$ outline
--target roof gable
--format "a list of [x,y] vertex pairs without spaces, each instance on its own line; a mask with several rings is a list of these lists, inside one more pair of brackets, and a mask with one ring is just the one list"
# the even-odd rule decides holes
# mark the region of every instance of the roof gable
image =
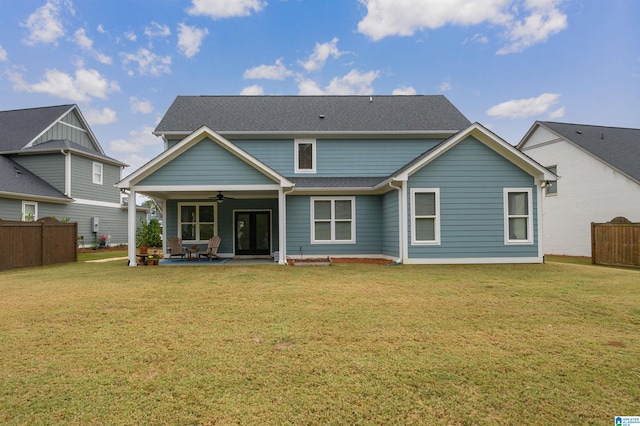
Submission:
[[538,126],[542,126],[568,141],[614,168],[640,182],[640,129],[599,126],[552,122],[536,122],[518,147],[523,148],[528,138]]
[[294,186],[289,180],[272,169],[260,161],[215,132],[205,126],[203,126],[192,133],[180,142],[162,153],[126,177],[115,185],[119,188],[131,188],[131,186],[138,184],[158,170],[187,151],[192,147],[205,139],[209,139],[222,147],[246,163],[250,165],[268,177],[276,182],[282,187],[289,187]]
[[187,134],[204,125],[220,134],[235,133],[374,133],[420,133],[439,132],[451,134],[467,126],[471,123],[442,95],[428,96],[178,96],[174,101],[155,130],[154,134]]
[[405,166],[392,175],[395,180],[407,180],[414,173],[457,145],[457,144],[471,136],[475,138],[517,166],[534,176],[538,176],[542,180],[556,180],[557,176],[552,173],[529,157],[478,123],[475,123],[427,151]]

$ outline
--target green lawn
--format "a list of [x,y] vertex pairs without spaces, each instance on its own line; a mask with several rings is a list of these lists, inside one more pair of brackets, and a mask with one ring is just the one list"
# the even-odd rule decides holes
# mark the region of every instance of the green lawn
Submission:
[[330,267],[239,266],[125,267],[126,261],[99,263],[81,262],[101,254],[81,254],[79,263],[0,272],[0,424],[351,424],[478,424],[612,424],[615,415],[640,415],[640,271],[551,262],[544,265],[440,266],[396,266],[337,264]]

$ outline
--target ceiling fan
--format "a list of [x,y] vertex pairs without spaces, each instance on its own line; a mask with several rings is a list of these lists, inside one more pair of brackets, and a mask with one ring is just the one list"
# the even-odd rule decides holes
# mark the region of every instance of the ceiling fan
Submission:
[[209,197],[211,198],[215,198],[216,202],[221,203],[225,200],[235,200],[235,198],[227,197],[222,194],[222,191],[218,191],[218,194],[214,197]]

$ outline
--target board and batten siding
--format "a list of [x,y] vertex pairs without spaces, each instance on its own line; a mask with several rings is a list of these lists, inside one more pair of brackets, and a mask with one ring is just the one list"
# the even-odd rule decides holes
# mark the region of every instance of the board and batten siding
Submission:
[[[305,173],[300,175],[325,177],[386,176],[396,171],[419,155],[441,142],[440,139],[316,139],[316,173]],[[234,140],[233,143],[284,176],[294,176],[294,162],[296,161],[295,144],[293,139],[285,140]]]
[[139,185],[208,185],[212,184],[221,185],[258,185],[273,184],[274,181],[244,161],[209,139],[205,138],[140,182]]
[[[408,252],[409,258],[440,258],[444,259],[534,257],[538,257],[537,201],[535,181],[533,177],[473,137],[469,137],[412,175],[408,182]],[[441,241],[440,245],[411,245],[412,224],[411,219],[411,192],[412,188],[440,188],[440,221]],[[504,212],[503,188],[532,188],[534,243],[521,245],[515,244],[505,245]]]
[[64,123],[58,122],[42,135],[34,142],[34,145],[54,140],[69,140],[94,151],[99,152],[94,145],[89,135],[81,121],[74,110],[60,120]]
[[[120,167],[82,156],[71,153],[71,185],[71,192],[70,196],[75,199],[83,199],[120,204],[120,191],[113,185],[120,180]],[[98,184],[93,183],[93,162],[99,163],[103,165],[103,184]]]
[[65,192],[65,156],[61,153],[55,153],[51,154],[29,155],[13,156],[12,159],[63,193]]
[[378,195],[363,195],[355,196],[356,236],[356,243],[338,244],[311,244],[311,217],[310,196],[297,196],[293,195],[287,197],[287,255],[291,257],[308,256],[321,256],[378,255],[382,254],[382,197]]

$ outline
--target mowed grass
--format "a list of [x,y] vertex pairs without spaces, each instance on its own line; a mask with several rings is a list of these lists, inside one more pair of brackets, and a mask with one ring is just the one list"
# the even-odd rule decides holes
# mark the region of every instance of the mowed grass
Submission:
[[126,267],[126,261],[83,263],[90,256],[81,254],[78,264],[0,272],[0,423],[9,424],[439,424],[455,425],[534,424],[612,424],[615,415],[640,415],[640,271],[570,264],[457,266],[395,266],[339,264],[330,267],[236,266],[202,267]]

